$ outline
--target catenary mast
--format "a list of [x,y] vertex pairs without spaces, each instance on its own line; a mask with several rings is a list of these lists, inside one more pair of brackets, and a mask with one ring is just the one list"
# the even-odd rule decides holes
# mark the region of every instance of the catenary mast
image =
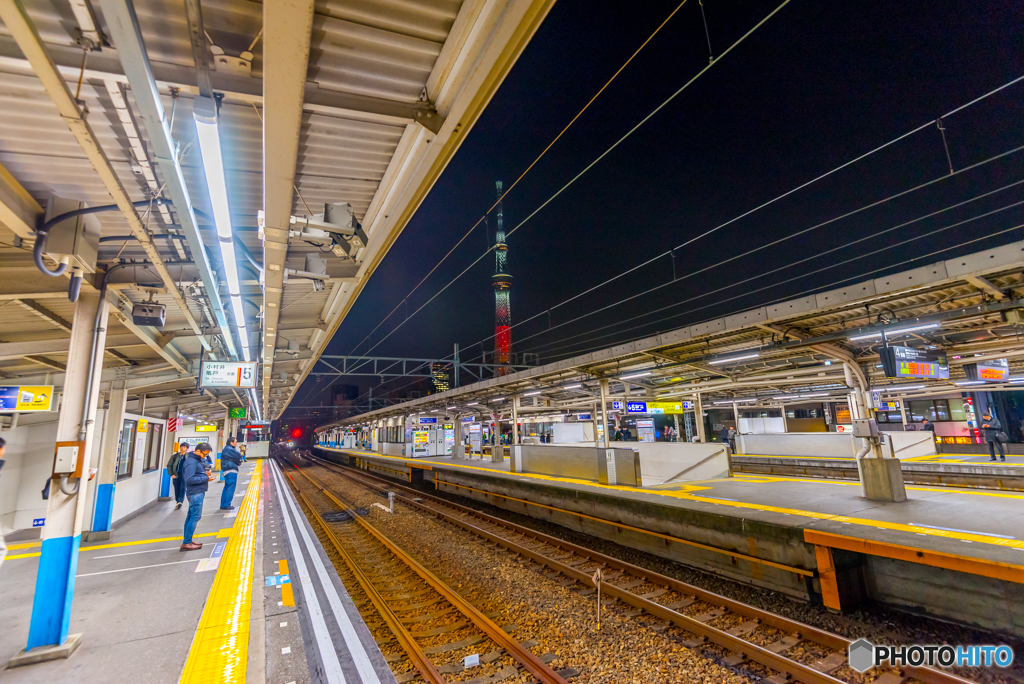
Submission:
[[511,362],[511,326],[510,295],[512,276],[507,273],[507,248],[503,223],[503,210],[501,199],[503,192],[502,181],[497,181],[496,186],[498,200],[497,213],[497,229],[495,237],[495,247],[496,269],[492,280],[495,293],[495,362],[499,367],[496,371],[496,375],[500,376],[511,372],[508,367]]

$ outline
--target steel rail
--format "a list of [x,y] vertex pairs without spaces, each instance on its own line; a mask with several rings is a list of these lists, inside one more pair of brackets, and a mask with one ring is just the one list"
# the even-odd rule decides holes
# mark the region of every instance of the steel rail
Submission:
[[[524,647],[460,595],[390,540],[360,516],[353,514],[352,518],[400,560],[411,569],[447,600],[499,646],[503,648],[531,674],[544,684],[568,684],[566,680],[549,667],[528,649]],[[322,485],[293,463],[289,462],[294,468],[336,505],[345,510],[351,509],[336,497]]]
[[[794,633],[804,639],[845,653],[852,641],[840,636],[760,609],[658,573],[461,505],[366,473],[353,473],[350,468],[312,456],[313,461],[325,465],[342,476],[379,491],[398,489],[405,491],[420,499],[427,499],[484,521],[562,549],[643,579],[652,584],[666,586],[675,591],[696,596],[698,600],[724,608],[736,614],[756,620],[786,632]],[[757,646],[623,589],[608,590],[615,585],[603,584],[601,590],[633,606],[715,642],[719,645],[742,654],[749,659],[805,682],[836,682],[840,680]],[[420,502],[396,494],[396,499],[405,504],[424,511],[519,553],[586,585],[590,583],[589,575],[486,530]],[[925,666],[904,666],[899,670],[902,674],[929,684],[971,684],[971,680]],[[787,663],[798,667],[800,674],[781,667]],[[365,477],[386,483],[389,487],[382,487],[367,481]],[[726,640],[723,644],[711,636],[712,631]],[[761,661],[759,651],[770,657],[771,662]]]
[[[320,527],[325,533],[374,607],[384,620],[388,627],[394,635],[414,666],[425,681],[434,684],[446,684],[446,681],[415,640],[377,591],[312,504],[292,480],[292,486],[300,498],[306,505]],[[352,512],[353,517],[357,516]]]

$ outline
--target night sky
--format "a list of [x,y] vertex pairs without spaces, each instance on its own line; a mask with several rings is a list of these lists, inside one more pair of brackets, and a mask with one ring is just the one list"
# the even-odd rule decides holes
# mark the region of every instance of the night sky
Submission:
[[[934,124],[888,149],[674,252],[674,260],[665,253],[783,193],[1024,74],[1024,4],[1017,2],[817,2],[794,0],[716,64],[508,239],[513,324],[549,309],[552,327],[664,283],[667,287],[548,332],[547,314],[512,330],[513,352],[538,352],[542,363],[809,293],[1022,239],[1023,229],[985,237],[1024,224],[1024,204],[903,245],[904,241],[1024,200],[1024,184],[853,245],[848,244],[1024,178],[1024,150],[729,263],[723,261],[950,173],[941,133]],[[367,343],[358,344],[494,203],[496,179],[509,186],[679,3],[652,0],[635,3],[559,0],[429,195],[386,257],[328,347],[328,354],[364,353],[484,252],[492,241],[495,221],[480,226]],[[510,231],[709,63],[708,46],[698,0],[690,0],[505,199],[505,228]],[[380,356],[445,357],[459,343],[464,361],[477,355],[493,332],[492,253],[371,352]],[[1024,144],[1024,85],[1023,81],[943,121],[953,168],[959,170]],[[712,51],[717,57],[780,4],[758,0],[705,0]],[[293,405],[329,403],[330,395],[309,379]],[[661,254],[657,261],[562,307],[562,301]],[[977,242],[911,262],[915,258],[980,238]],[[883,251],[845,264],[838,263],[875,250]]]

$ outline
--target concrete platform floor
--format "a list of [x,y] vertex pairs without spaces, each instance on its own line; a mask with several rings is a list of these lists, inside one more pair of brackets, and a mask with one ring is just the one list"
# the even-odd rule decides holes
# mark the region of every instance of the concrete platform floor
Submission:
[[601,485],[586,481],[531,474],[508,473],[508,463],[439,457],[408,459],[346,449],[339,451],[388,460],[410,462],[442,472],[446,469],[484,473],[501,478],[526,478],[568,489],[597,492],[669,506],[689,508],[773,524],[823,532],[1020,566],[1024,574],[1024,494],[1008,492],[937,486],[907,485],[908,502],[894,503],[870,501],[861,496],[859,483],[820,479],[748,475],[643,488]]

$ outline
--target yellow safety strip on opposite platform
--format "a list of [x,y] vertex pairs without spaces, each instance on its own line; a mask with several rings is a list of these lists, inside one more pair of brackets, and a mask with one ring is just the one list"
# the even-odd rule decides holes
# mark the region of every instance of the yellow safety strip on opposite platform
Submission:
[[[182,541],[182,534],[175,537],[168,537],[99,545],[81,546],[79,550],[80,553],[88,551],[156,543]],[[209,536],[230,537],[233,528],[225,528],[217,532],[194,534],[194,537],[205,537]],[[11,555],[7,556],[5,560],[12,560],[24,558],[39,557],[40,553],[30,553]],[[32,548],[41,546],[41,541],[29,544],[12,545],[7,548],[9,549]]]
[[[1024,540],[999,538],[993,536],[932,529],[897,523],[760,504],[742,502],[696,495],[691,492],[712,489],[692,482],[683,485],[677,490],[655,490],[617,485],[603,485],[589,481],[525,473],[512,473],[508,471],[440,462],[426,461],[434,465],[510,475],[525,478],[579,484],[596,488],[662,496],[748,510],[756,510],[837,522],[879,529],[908,532],[922,536],[933,536],[994,545],[1024,550]],[[347,449],[331,449],[336,451],[378,458],[405,461],[409,459]],[[988,494],[979,490],[965,489],[943,488],[930,491],[971,495]],[[764,480],[764,476],[750,475]],[[830,479],[821,482],[835,482]]]
[[[756,484],[766,484],[784,482],[823,483],[846,486],[858,487],[861,485],[857,481],[826,478],[794,477],[739,473],[733,476],[732,481],[741,483]],[[976,496],[984,496],[1017,499],[1024,499],[1024,494],[995,490],[971,489],[953,486],[926,486],[910,485],[905,487],[907,491],[915,491],[948,494],[968,494]],[[950,492],[951,488],[957,491]]]
[[262,462],[257,461],[234,526],[235,532],[227,543],[200,621],[180,680],[181,684],[245,684],[248,655],[251,599],[254,570],[256,533],[262,478]]
[[[291,583],[280,584],[282,603],[285,606],[295,606],[293,589]],[[283,559],[278,561],[280,575],[289,575],[288,560]]]

